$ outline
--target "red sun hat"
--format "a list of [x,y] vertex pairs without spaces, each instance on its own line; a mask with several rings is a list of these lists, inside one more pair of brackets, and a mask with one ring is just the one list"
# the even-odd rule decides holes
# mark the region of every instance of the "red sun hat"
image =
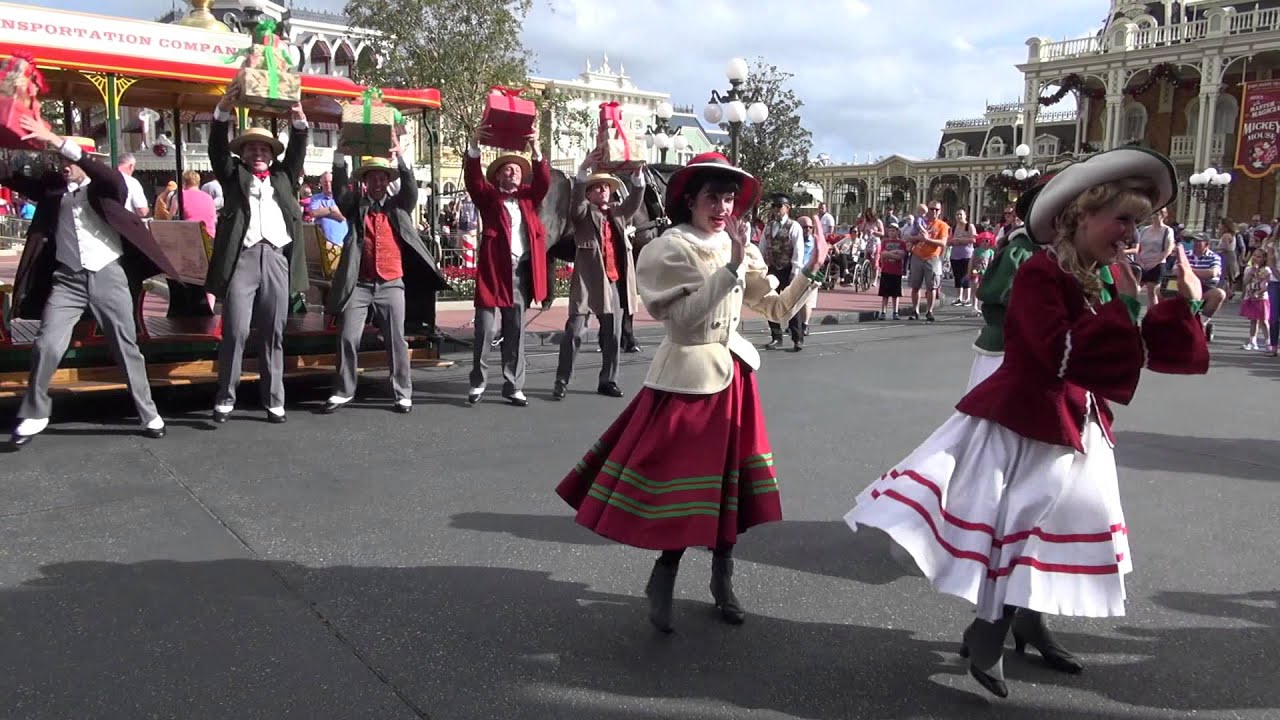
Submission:
[[672,174],[668,181],[664,203],[664,207],[670,207],[681,198],[690,179],[700,172],[712,170],[730,173],[739,177],[742,184],[742,189],[735,198],[734,216],[741,217],[757,203],[761,192],[761,184],[755,177],[730,162],[724,155],[714,152],[706,152],[693,157],[687,164]]

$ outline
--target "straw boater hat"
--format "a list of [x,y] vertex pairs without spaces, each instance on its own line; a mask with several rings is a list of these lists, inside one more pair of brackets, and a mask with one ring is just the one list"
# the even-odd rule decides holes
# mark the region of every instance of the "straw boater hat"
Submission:
[[515,154],[507,154],[499,157],[492,162],[488,167],[486,171],[486,177],[492,183],[498,170],[506,165],[514,163],[518,165],[522,170],[522,178],[528,178],[531,172],[531,165],[528,159],[521,155]]
[[97,157],[105,157],[107,153],[103,153],[97,150],[96,141],[91,138],[80,136],[69,136],[63,139],[67,142],[79,146],[82,152]]
[[253,142],[260,142],[270,146],[273,155],[278,155],[284,151],[284,144],[269,131],[263,128],[252,127],[246,130],[229,142],[229,150],[238,155],[245,144]]
[[595,184],[604,183],[609,185],[614,194],[620,193],[623,188],[623,184],[620,179],[611,174],[605,173],[594,173],[587,178],[584,185],[588,189]]
[[1154,211],[1171,204],[1177,195],[1177,176],[1172,162],[1162,154],[1139,147],[1123,147],[1097,154],[1083,161],[1070,165],[1054,175],[1031,199],[1025,217],[1027,231],[1035,242],[1042,244],[1052,243],[1056,235],[1056,219],[1080,194],[1095,186],[1128,178],[1138,178],[1151,181],[1155,189],[1152,205]]
[[663,206],[670,208],[679,201],[690,178],[698,173],[711,170],[736,175],[742,183],[742,191],[737,194],[735,202],[735,216],[741,216],[757,203],[761,190],[761,184],[755,177],[740,168],[733,165],[721,154],[714,152],[706,152],[693,157],[686,165],[675,172],[669,178]]
[[354,181],[361,181],[366,174],[373,171],[378,171],[387,173],[389,178],[395,174],[391,161],[387,158],[375,157],[364,157],[361,161],[361,165],[355,169],[352,176]]

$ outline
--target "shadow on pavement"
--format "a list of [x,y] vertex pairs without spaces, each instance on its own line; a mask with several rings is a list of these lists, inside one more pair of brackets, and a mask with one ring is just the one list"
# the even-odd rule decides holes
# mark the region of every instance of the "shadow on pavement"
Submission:
[[[852,532],[844,521],[783,521],[755,527],[741,536],[734,552],[735,557],[742,561],[758,563],[797,571],[847,579],[858,583],[876,585],[886,584],[910,574],[890,559],[889,550],[891,543],[887,535],[877,532]],[[506,534],[526,540],[584,545],[608,545],[612,542],[576,524],[572,516],[470,512],[451,516],[451,528]]]
[[[1071,678],[1011,657],[1006,664],[1014,697],[1000,703],[973,686],[953,654],[955,644],[917,640],[911,631],[751,616],[744,627],[722,625],[706,602],[677,601],[675,635],[661,636],[647,625],[642,598],[598,592],[581,583],[552,580],[546,572],[480,567],[309,567],[244,559],[206,562],[66,563],[43,566],[42,576],[0,593],[0,692],[27,717],[322,717],[575,718],[746,718],[751,708],[807,718],[989,718],[997,705],[1002,718],[1124,719],[1125,714],[1034,706],[1039,693],[1028,681],[1101,694],[1124,702],[1166,709],[1271,708],[1280,703],[1280,689],[1265,658],[1280,642],[1274,620],[1265,628],[1134,631],[1134,640],[1071,638],[1080,650],[1139,652],[1149,660]],[[1214,613],[1236,596],[1170,596],[1167,601]]]
[[1212,438],[1131,431],[1116,431],[1116,458],[1119,466],[1135,469],[1235,477],[1251,480],[1280,481],[1280,441],[1271,439],[1245,438]]

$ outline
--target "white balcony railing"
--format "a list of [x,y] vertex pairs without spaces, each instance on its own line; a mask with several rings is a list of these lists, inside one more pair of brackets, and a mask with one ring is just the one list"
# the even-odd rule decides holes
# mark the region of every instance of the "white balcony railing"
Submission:
[[1138,28],[1132,25],[1116,27],[1104,36],[1097,36],[1054,42],[1044,42],[1039,39],[1028,40],[1028,63],[1047,62],[1115,52],[1122,52],[1190,43],[1206,38],[1266,32],[1280,32],[1280,8],[1255,9],[1247,12],[1232,12],[1219,8],[1210,11],[1204,19],[1149,28]]
[[[1170,157],[1175,160],[1193,160],[1195,156],[1197,137],[1188,135],[1171,137]],[[1210,145],[1210,162],[1218,162],[1225,158],[1229,149],[1234,149],[1232,143],[1234,136],[1219,132],[1212,137]]]

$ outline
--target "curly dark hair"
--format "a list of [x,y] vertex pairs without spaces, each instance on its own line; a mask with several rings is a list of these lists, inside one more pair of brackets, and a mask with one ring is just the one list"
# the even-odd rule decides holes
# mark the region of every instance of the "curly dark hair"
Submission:
[[692,222],[691,204],[704,187],[710,192],[717,194],[742,192],[742,184],[740,176],[734,172],[716,169],[709,169],[699,172],[695,172],[684,187],[680,197],[673,198],[666,209],[667,215],[673,224],[683,224]]

